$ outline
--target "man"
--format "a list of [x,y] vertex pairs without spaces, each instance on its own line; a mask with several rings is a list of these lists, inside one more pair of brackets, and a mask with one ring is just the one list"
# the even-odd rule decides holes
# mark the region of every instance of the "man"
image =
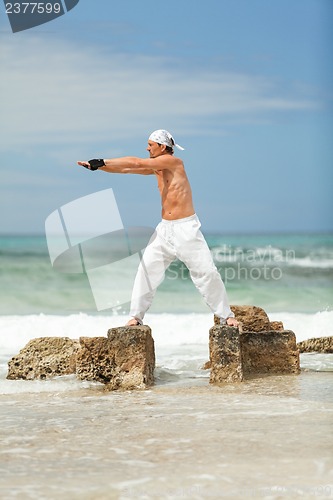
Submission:
[[195,212],[192,199],[191,189],[182,160],[174,156],[174,148],[183,149],[176,144],[171,134],[165,130],[157,130],[149,136],[147,149],[150,157],[146,159],[135,157],[126,157],[111,159],[95,159],[88,161],[78,161],[79,165],[92,170],[98,169],[111,173],[126,173],[156,176],[162,204],[162,220],[159,224],[145,251],[137,273],[133,289],[130,314],[132,318],[128,321],[127,326],[134,326],[142,323],[145,314],[151,304],[157,288],[164,278],[165,272],[169,265],[177,258],[188,267],[191,278],[195,285],[214,314],[220,318],[221,323],[226,323],[230,326],[239,326],[230,309],[224,284],[215,266],[208,246],[200,230],[201,225]]

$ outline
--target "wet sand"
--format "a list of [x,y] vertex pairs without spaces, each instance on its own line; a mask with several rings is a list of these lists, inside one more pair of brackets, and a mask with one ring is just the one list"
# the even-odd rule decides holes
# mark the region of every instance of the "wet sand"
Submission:
[[1,395],[1,453],[0,496],[3,500],[15,498],[26,499],[160,499],[185,498],[194,499],[217,498],[333,498],[333,372],[303,372],[298,376],[274,376],[221,387],[209,386],[207,377],[164,383],[162,373],[158,374],[157,385],[147,391],[107,393],[98,385],[67,392],[51,392]]

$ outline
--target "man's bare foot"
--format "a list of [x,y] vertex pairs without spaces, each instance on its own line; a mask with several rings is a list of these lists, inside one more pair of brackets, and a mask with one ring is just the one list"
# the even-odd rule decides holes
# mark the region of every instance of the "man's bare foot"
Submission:
[[131,319],[127,322],[125,326],[138,326],[140,325],[139,321],[138,321],[134,318]]
[[239,322],[234,318],[233,317],[229,317],[228,319],[227,317],[227,325],[230,326],[238,327],[239,326]]

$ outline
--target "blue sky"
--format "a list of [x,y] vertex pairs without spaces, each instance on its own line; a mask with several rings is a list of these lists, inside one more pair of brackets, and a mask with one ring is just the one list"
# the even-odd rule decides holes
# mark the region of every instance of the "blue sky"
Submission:
[[152,130],[166,127],[187,150],[181,152],[192,186],[196,210],[201,220],[204,232],[241,233],[333,231],[333,225],[333,142],[332,83],[333,3],[329,0],[215,0],[139,1],[81,0],[75,8],[60,18],[36,28],[13,34],[2,3],[0,31],[1,82],[0,233],[43,233],[45,218],[60,206],[77,198],[109,187],[113,188],[124,224],[155,226],[160,218],[160,202],[154,177],[132,175],[113,175],[100,172],[90,172],[76,166],[76,161],[95,157],[146,156],[147,137]]

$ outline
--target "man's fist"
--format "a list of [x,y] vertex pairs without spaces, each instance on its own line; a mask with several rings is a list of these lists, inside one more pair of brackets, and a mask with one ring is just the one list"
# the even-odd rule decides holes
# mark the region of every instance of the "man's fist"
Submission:
[[106,165],[103,159],[92,159],[88,162],[90,165],[90,169],[92,170],[96,170],[101,167]]
[[86,168],[94,171],[103,166],[105,166],[105,163],[103,159],[92,159],[88,161],[90,162],[84,161],[78,161],[77,164]]

